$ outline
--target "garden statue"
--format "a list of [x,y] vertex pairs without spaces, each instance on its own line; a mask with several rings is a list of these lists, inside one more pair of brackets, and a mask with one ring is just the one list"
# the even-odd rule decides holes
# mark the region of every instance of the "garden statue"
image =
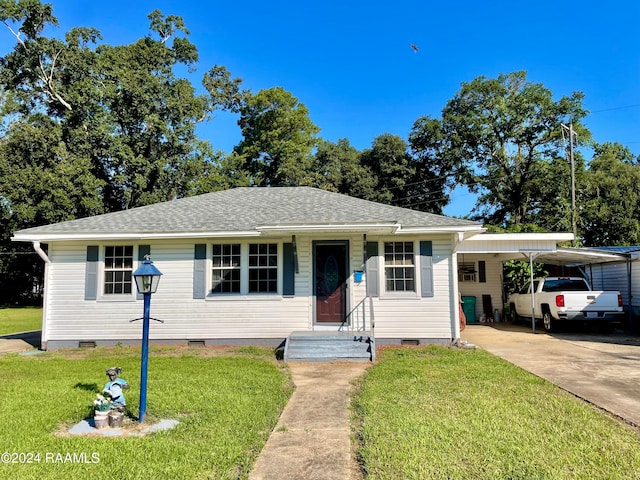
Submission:
[[111,367],[106,372],[109,378],[109,382],[105,386],[103,392],[110,396],[112,404],[111,408],[122,412],[125,410],[126,402],[123,394],[123,390],[128,389],[129,385],[124,379],[117,377],[123,370],[119,367]]

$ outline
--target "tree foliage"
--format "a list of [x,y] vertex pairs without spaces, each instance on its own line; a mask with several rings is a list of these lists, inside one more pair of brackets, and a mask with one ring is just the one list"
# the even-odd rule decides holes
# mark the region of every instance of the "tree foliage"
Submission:
[[339,139],[337,143],[321,140],[319,143],[313,159],[314,161],[312,170],[315,174],[315,186],[322,189],[350,195],[358,198],[369,199],[374,197],[377,182],[371,171],[361,164],[361,152],[352,146],[348,139]]
[[629,149],[617,143],[606,143],[595,147],[595,155],[590,164],[580,196],[580,227],[583,245],[590,246],[640,245],[640,166],[637,158],[634,158]]
[[442,121],[425,115],[416,120],[409,135],[409,143],[413,156],[414,174],[406,189],[407,196],[410,200],[410,204],[416,208],[434,213],[442,214],[442,210],[449,202],[449,195],[457,185],[455,180],[459,162],[448,153],[449,141],[443,130]]
[[236,153],[245,159],[246,167],[252,178],[253,184],[260,186],[282,186],[311,185],[314,177],[311,170],[313,161],[312,152],[318,141],[316,135],[320,129],[310,120],[308,109],[287,91],[280,87],[261,90],[256,95],[249,94],[240,109],[239,125],[244,139],[235,149]]
[[237,157],[226,158],[196,136],[196,126],[218,110],[238,111],[245,95],[239,79],[234,79],[224,67],[215,65],[202,78],[202,92],[198,92],[188,79],[177,77],[174,71],[182,65],[193,72],[198,60],[198,50],[188,39],[189,32],[181,18],[155,10],[149,14],[150,34],[128,45],[101,44],[102,37],[97,29],[84,27],[72,28],[61,38],[45,36],[46,29],[57,25],[52,5],[33,0],[0,0],[0,20],[15,43],[14,49],[0,60],[0,81],[2,126],[0,142],[0,202],[3,218],[0,247],[5,254],[18,248],[8,242],[12,230],[149,204],[181,196],[247,183],[246,174],[235,165]]
[[587,141],[591,135],[581,123],[586,113],[582,106],[583,93],[576,92],[557,101],[553,100],[552,93],[541,84],[527,82],[525,71],[499,75],[497,79],[477,78],[471,82],[462,84],[461,88],[444,108],[442,118],[444,135],[449,139],[445,155],[458,163],[458,180],[480,194],[477,211],[489,223],[508,225],[535,222],[542,198],[540,187],[544,182],[563,180],[547,176],[550,172],[546,165],[565,157],[564,152],[565,143],[562,136],[562,123],[571,120],[581,142]]

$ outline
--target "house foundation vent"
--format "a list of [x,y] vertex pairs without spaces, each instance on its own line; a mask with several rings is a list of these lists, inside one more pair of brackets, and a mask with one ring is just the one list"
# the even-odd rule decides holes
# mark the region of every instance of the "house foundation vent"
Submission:
[[401,345],[405,345],[418,346],[420,345],[420,340],[418,339],[402,339],[401,341]]
[[78,347],[81,348],[96,348],[97,345],[95,341],[81,341],[78,343]]
[[205,347],[205,340],[189,340],[188,342],[188,346],[191,347]]

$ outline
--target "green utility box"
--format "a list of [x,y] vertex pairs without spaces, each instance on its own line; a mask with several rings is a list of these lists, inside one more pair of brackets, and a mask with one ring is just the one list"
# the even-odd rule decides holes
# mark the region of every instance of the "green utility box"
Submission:
[[466,323],[476,323],[476,316],[475,312],[476,302],[476,296],[462,296],[463,307],[463,311],[466,318]]

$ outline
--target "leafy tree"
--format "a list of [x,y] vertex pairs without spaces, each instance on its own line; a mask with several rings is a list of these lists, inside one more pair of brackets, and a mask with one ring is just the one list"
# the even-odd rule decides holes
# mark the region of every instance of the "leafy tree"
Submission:
[[62,139],[62,127],[43,114],[29,116],[29,123],[23,122],[12,125],[7,136],[0,144],[0,190],[3,202],[13,218],[13,227],[20,228],[57,222],[95,214],[104,211],[99,193],[104,184],[91,174],[91,166],[87,159],[68,151]]
[[192,157],[202,155],[198,150],[203,144],[196,137],[195,126],[206,119],[217,109],[237,110],[244,94],[240,89],[240,80],[232,79],[224,67],[216,66],[204,75],[203,85],[207,93],[197,94],[190,81],[174,76],[175,67],[182,64],[193,70],[198,58],[197,48],[185,37],[189,34],[180,16],[166,16],[156,9],[149,16],[151,34],[129,45],[96,45],[102,36],[94,28],[74,28],[67,33],[64,40],[43,37],[44,26],[57,24],[50,5],[43,5],[35,0],[1,0],[0,17],[18,40],[15,49],[5,57],[0,65],[0,81],[12,99],[5,104],[4,115],[15,114],[27,117],[34,112],[45,113],[61,125],[63,143],[78,156],[90,160],[94,176],[103,183],[102,193],[106,211],[117,210],[152,203],[174,197],[183,188],[177,183],[185,179],[185,162]]
[[[197,93],[190,81],[176,76],[173,70],[182,65],[193,71],[199,57],[197,49],[187,38],[189,33],[180,17],[163,14],[156,9],[149,16],[150,34],[129,45],[113,46],[99,43],[103,38],[95,28],[72,28],[61,38],[46,37],[46,27],[58,25],[51,5],[35,0],[0,0],[0,20],[16,42],[13,50],[0,60],[1,123],[0,138],[0,202],[3,220],[0,230],[1,252],[4,256],[21,247],[8,244],[11,230],[148,204],[180,196],[247,182],[246,175],[237,166],[238,158],[214,154],[210,145],[198,139],[195,131],[197,123],[208,120],[216,110],[238,111],[246,93],[240,89],[241,81],[233,78],[224,67],[215,65],[203,77],[203,93]],[[225,177],[233,169],[236,176]]]
[[251,185],[251,179],[244,167],[245,162],[244,158],[233,153],[229,155],[216,151],[212,151],[203,147],[201,155],[190,158],[185,162],[183,170],[185,174],[184,180],[179,182],[182,188],[177,195],[181,197],[192,196],[227,189]]
[[402,206],[406,206],[413,200],[408,196],[406,185],[413,177],[415,170],[413,160],[408,151],[408,144],[399,136],[386,133],[377,137],[373,140],[371,148],[364,150],[361,155],[361,164],[371,172],[377,182],[370,200]]
[[415,172],[407,187],[407,194],[410,199],[410,204],[418,209],[442,215],[442,210],[449,202],[449,193],[456,187],[455,179],[458,163],[457,159],[453,159],[448,153],[448,139],[444,133],[441,121],[428,116],[424,116],[415,121],[409,136],[409,142],[413,156]]
[[[514,260],[510,260],[503,263],[504,281],[504,298],[507,298],[509,295],[518,291],[531,279],[531,265],[528,261]],[[545,268],[544,264],[537,263],[533,262],[533,274],[534,278],[543,277],[549,275]]]
[[339,139],[337,143],[321,140],[318,145],[315,155],[312,169],[316,176],[315,186],[322,189],[350,195],[359,198],[368,199],[373,197],[376,185],[376,180],[369,169],[360,164],[360,152],[349,143],[348,139]]
[[477,210],[488,223],[505,225],[536,222],[541,210],[536,205],[542,203],[540,186],[547,182],[560,182],[559,178],[549,177],[550,171],[539,162],[550,163],[564,156],[564,143],[562,135],[562,123],[571,120],[581,144],[589,139],[590,134],[580,122],[586,114],[582,107],[583,93],[576,92],[557,101],[553,100],[552,93],[541,84],[528,82],[524,71],[499,75],[497,79],[477,78],[469,83],[463,83],[461,88],[443,110],[442,123],[443,133],[448,140],[447,157],[459,160],[457,179],[474,191],[480,192]]
[[628,148],[616,143],[606,143],[601,145],[596,145],[594,155],[585,178],[585,184],[579,197],[582,242],[587,246],[640,245],[640,166]]
[[233,151],[246,159],[246,170],[251,174],[253,185],[265,186],[312,185],[314,180],[312,169],[312,151],[318,142],[316,135],[320,129],[310,120],[308,108],[280,86],[259,91],[256,95],[248,94],[244,103],[240,108],[240,119],[238,123],[244,138]]
[[91,166],[87,159],[81,158],[69,151],[61,140],[61,126],[43,114],[36,114],[29,117],[29,123],[14,123],[9,126],[7,134],[0,143],[0,229],[0,304],[33,303],[40,292],[43,269],[42,261],[38,258],[30,245],[14,244],[9,240],[13,231],[35,225],[57,222],[102,212],[102,204],[99,193],[102,183],[91,174]]

